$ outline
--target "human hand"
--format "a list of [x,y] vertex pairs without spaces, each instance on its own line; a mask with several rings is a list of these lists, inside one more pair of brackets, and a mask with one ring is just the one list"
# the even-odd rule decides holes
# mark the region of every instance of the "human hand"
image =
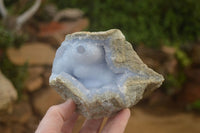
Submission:
[[[74,112],[76,107],[75,103],[70,99],[66,101],[66,102],[59,105],[55,105],[49,108],[49,109],[46,114],[43,118],[38,127],[35,133],[72,133],[73,128],[77,119],[78,119],[78,114]],[[127,124],[128,120],[130,116],[130,111],[129,109],[125,109],[121,111],[116,115],[114,116],[109,118],[106,123],[102,130],[102,133],[123,133]],[[83,125],[80,131],[80,133],[98,133],[100,129],[101,125],[103,121],[103,117],[102,119],[93,120],[86,120]]]

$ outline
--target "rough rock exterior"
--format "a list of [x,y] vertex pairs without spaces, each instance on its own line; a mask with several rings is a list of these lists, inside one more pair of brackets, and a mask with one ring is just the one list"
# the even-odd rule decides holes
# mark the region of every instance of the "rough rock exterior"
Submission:
[[[112,115],[124,108],[129,108],[136,104],[140,100],[145,96],[149,94],[161,85],[163,81],[163,76],[155,72],[144,64],[133,49],[130,43],[126,41],[124,36],[121,31],[116,29],[112,29],[104,32],[78,32],[73,34],[67,35],[65,40],[57,52],[56,57],[54,61],[52,74],[50,78],[50,85],[57,90],[58,93],[65,99],[72,98],[77,105],[77,111],[89,119],[95,119]],[[72,74],[65,72],[65,68],[59,73],[55,74],[57,64],[61,58],[65,58],[63,53],[67,52],[65,46],[66,45],[77,45],[77,42],[83,45],[86,42],[93,43],[99,47],[101,46],[104,50],[103,55],[106,65],[113,74],[114,72],[115,80],[114,85],[110,85],[111,87],[104,85],[100,88],[91,89],[86,87],[84,83],[75,76],[73,76],[77,74],[72,72]],[[91,72],[87,74],[89,75],[96,72],[91,70]],[[80,49],[76,51],[85,51]],[[86,57],[85,61],[89,60]],[[101,73],[98,74],[101,75]]]
[[4,110],[8,109],[13,101],[17,99],[17,93],[12,83],[3,75],[1,71],[0,72],[0,110]]

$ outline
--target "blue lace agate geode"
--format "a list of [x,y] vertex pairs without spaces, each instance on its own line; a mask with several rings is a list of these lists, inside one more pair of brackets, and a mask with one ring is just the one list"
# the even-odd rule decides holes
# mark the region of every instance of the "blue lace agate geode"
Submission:
[[113,29],[103,32],[79,32],[67,35],[65,40],[57,50],[53,65],[52,73],[50,77],[50,85],[58,91],[58,92],[64,99],[71,98],[76,102],[78,111],[86,117],[95,119],[111,115],[124,108],[129,108],[136,104],[142,97],[160,86],[164,80],[162,76],[146,66],[134,51],[130,43],[126,41],[124,36],[119,29]]

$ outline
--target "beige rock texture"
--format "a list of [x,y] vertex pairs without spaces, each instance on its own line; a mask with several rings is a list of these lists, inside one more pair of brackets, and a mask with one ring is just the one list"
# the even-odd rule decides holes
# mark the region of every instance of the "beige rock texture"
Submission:
[[42,43],[38,42],[32,42],[34,43],[29,43],[25,44],[20,48],[19,49],[15,48],[10,48],[7,50],[7,54],[9,58],[14,64],[18,65],[22,65],[27,62],[30,65],[51,65],[52,61],[53,61],[55,53],[55,51],[52,47],[47,44]]
[[67,35],[65,41],[69,41],[75,39],[80,41],[85,39],[95,41],[98,43],[103,41],[103,47],[105,51],[105,59],[107,64],[111,71],[115,73],[120,72],[125,74],[132,73],[136,76],[128,76],[121,87],[117,88],[114,90],[109,90],[109,88],[106,92],[100,93],[93,93],[88,89],[82,89],[77,85],[73,83],[76,79],[73,77],[68,76],[60,74],[56,78],[52,79],[50,77],[50,85],[57,90],[57,91],[64,99],[71,98],[74,100],[77,105],[78,111],[80,113],[84,116],[89,119],[96,119],[108,116],[113,115],[119,111],[124,108],[130,108],[134,105],[145,96],[149,95],[153,91],[161,85],[164,79],[163,76],[157,73],[151,69],[146,66],[133,49],[130,43],[126,41],[124,36],[120,30],[116,29],[112,29],[104,32],[79,32]]
[[11,82],[5,77],[1,71],[0,69],[0,110],[5,110],[9,108],[13,101],[15,101],[17,98],[17,94],[16,90]]

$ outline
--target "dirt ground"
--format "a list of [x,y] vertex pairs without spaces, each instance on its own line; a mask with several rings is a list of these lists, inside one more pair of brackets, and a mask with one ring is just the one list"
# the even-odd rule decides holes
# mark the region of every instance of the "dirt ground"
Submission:
[[133,114],[130,119],[126,129],[125,133],[199,133],[200,131],[200,116],[196,116],[192,114],[182,113],[171,115],[158,116],[147,113],[140,109],[135,109],[133,112]]
[[[134,109],[133,108],[131,117],[129,120],[128,124],[126,128],[125,133],[199,133],[200,131],[200,116],[192,114],[193,113],[185,113],[181,112],[173,114],[167,114],[159,115],[153,114],[144,110],[144,109],[138,107]],[[75,126],[74,133],[76,133],[78,132],[80,128],[82,123],[83,123],[84,119],[83,117],[79,117],[78,121]],[[153,112],[153,107],[152,110]]]

